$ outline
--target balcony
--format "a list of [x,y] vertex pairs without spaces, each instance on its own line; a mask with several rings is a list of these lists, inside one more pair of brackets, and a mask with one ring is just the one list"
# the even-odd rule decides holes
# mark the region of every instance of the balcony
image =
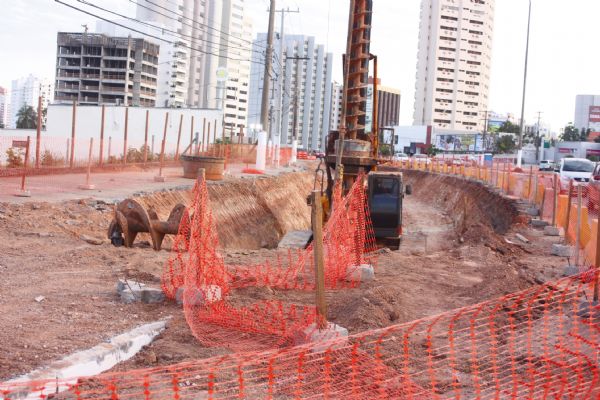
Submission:
[[82,96],[80,103],[84,103],[97,104],[99,103],[99,98],[96,94],[96,96]]
[[95,92],[99,91],[100,87],[99,85],[81,85],[80,90],[83,91],[91,91]]
[[82,79],[91,79],[95,80],[100,79],[100,75],[99,74],[87,73],[82,73],[81,76]]
[[102,80],[105,81],[117,81],[121,82],[125,81],[126,78],[125,75],[114,74],[110,74],[104,73],[102,76]]
[[77,101],[78,99],[78,95],[74,94],[75,95],[64,94],[60,94],[60,93],[55,96],[55,101],[62,102],[70,102]]
[[58,77],[60,78],[67,79],[74,79],[78,80],[80,77],[80,73],[78,72],[71,72],[65,71],[61,71],[58,73]]
[[67,59],[61,59],[60,61],[59,59],[58,67],[62,69],[80,69],[81,67],[80,62],[68,62]]
[[105,86],[103,85],[101,90],[103,94],[123,94],[126,92],[126,88],[124,87]]
[[63,91],[73,91],[78,92],[79,90],[79,84],[72,84],[60,83],[56,86],[56,90]]

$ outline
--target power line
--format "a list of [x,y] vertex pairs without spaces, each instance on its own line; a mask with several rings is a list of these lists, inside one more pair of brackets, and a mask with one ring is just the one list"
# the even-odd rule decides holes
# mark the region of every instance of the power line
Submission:
[[[65,6],[93,17],[124,28],[134,32],[136,32],[146,36],[152,38],[174,45],[174,43],[170,41],[160,37],[150,34],[141,31],[134,28],[129,27],[120,23],[113,21],[77,7],[59,0],[54,1]],[[183,44],[182,47],[190,48],[190,50],[205,54],[214,56],[219,58],[223,58],[235,61],[246,61],[252,63],[264,65],[265,64],[258,61],[254,61],[250,59],[239,59],[226,56],[222,55],[215,54],[211,52],[196,48],[186,44]]]
[[[188,20],[200,26],[203,26],[207,28],[215,31],[227,36],[230,36],[243,42],[253,45],[252,41],[246,40],[240,37],[235,36],[206,24],[200,22],[188,17],[181,13],[176,12],[160,5],[149,0],[142,0],[148,3],[154,5],[154,6],[169,12],[183,19]],[[130,2],[157,14],[176,21],[181,23],[187,26],[194,28],[194,25],[185,24],[177,18],[174,18],[159,12],[149,7],[140,4],[139,1],[135,2],[133,0],[129,0]]]
[[[191,35],[180,33],[167,28],[154,25],[146,21],[142,21],[107,9],[94,4],[89,2],[85,0],[77,0],[78,2],[95,8],[103,11],[120,17],[152,28],[164,32],[169,32],[171,36],[180,38],[185,37],[192,39],[197,39],[207,43],[214,44],[221,47],[217,49],[212,46],[211,50],[216,51],[222,51],[227,48],[231,48],[246,51],[255,51],[246,47],[239,47],[228,45],[223,45],[207,40],[208,39],[195,38]],[[237,54],[241,56],[243,54]]]

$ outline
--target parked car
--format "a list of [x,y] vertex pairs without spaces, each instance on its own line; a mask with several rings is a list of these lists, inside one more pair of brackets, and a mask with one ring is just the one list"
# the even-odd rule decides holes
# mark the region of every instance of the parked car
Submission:
[[541,160],[539,163],[539,171],[553,171],[555,167],[553,162],[549,160]]
[[401,162],[408,161],[409,159],[408,155],[404,153],[395,153],[393,157],[393,161],[397,161]]
[[595,163],[584,158],[562,158],[557,169],[561,180],[561,185],[567,184],[572,179],[576,182],[585,183],[589,182],[595,169],[596,165]]

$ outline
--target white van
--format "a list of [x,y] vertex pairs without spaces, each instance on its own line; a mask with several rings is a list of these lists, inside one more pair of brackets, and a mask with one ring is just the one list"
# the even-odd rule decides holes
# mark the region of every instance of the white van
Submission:
[[565,183],[572,179],[577,182],[589,182],[595,167],[595,163],[584,158],[565,158],[561,159],[558,171],[562,182]]

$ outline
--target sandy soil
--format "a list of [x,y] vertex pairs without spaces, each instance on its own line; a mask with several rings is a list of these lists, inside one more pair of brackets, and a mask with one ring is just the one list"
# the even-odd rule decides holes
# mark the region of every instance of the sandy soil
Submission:
[[[90,347],[114,335],[146,322],[172,316],[167,329],[157,340],[132,359],[116,367],[120,370],[170,364],[225,353],[224,348],[202,348],[192,335],[178,306],[170,303],[162,305],[121,304],[115,290],[117,278],[127,276],[156,286],[169,251],[153,252],[148,243],[140,242],[134,249],[116,248],[107,243],[91,245],[81,238],[81,234],[102,239],[112,215],[112,206],[92,201],[70,201],[63,203],[0,204],[0,326],[4,326],[0,333],[0,379],[10,378],[60,358],[74,351]],[[483,218],[485,214],[473,199],[432,198],[427,186],[405,201],[406,236],[399,252],[380,249],[375,280],[356,289],[328,293],[329,319],[348,328],[351,333],[408,321],[492,298],[558,277],[566,261],[549,255],[550,244],[559,239],[545,237],[527,226],[515,225],[499,235]],[[234,295],[240,300],[252,298],[281,298],[300,303],[311,303],[312,294],[258,290],[242,290]],[[275,256],[276,250],[259,249],[225,251],[226,263],[244,265]],[[472,205],[468,217],[458,212],[461,201]],[[515,236],[518,231],[531,240],[530,244],[519,243]],[[36,296],[45,296],[39,303]]]

